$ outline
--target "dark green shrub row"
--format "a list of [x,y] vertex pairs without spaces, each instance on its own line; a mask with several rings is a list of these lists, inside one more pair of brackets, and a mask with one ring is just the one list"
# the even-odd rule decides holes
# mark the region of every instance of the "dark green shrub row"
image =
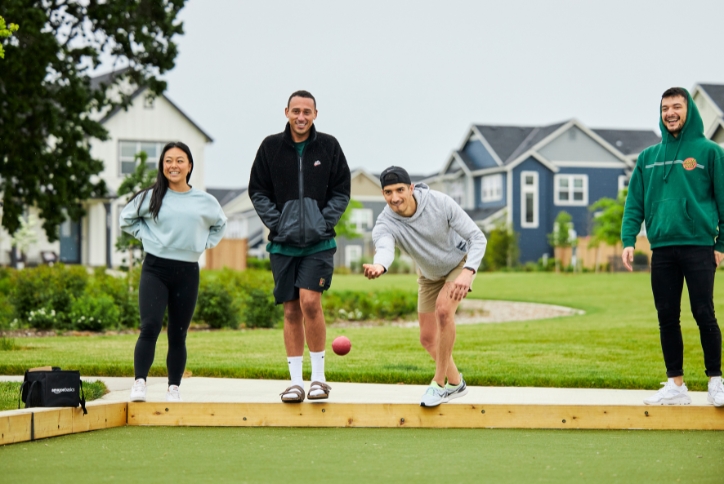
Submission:
[[399,290],[389,290],[382,292],[370,292],[342,291],[329,293],[325,293],[323,297],[323,305],[326,322],[343,321],[376,320],[393,320],[410,317],[417,313],[417,293]]
[[[58,265],[53,267],[43,266],[16,271],[7,269],[0,270],[0,328],[16,328],[29,327],[40,330],[80,330],[99,331],[111,329],[136,328],[139,323],[138,306],[136,288],[138,284],[130,284],[127,278],[120,278],[107,275],[103,269],[97,269],[92,276],[85,267]],[[137,279],[137,275],[131,275],[131,281]]]
[[204,323],[213,328],[238,328],[241,323],[247,328],[266,328],[275,327],[283,322],[283,307],[275,305],[272,293],[274,285],[271,272],[264,270],[249,270],[241,272],[225,269],[219,272],[202,272],[199,294],[194,321]]

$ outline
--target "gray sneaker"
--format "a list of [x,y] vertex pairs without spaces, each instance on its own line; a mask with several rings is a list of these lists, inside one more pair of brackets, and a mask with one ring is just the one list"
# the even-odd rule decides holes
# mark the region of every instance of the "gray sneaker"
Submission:
[[447,383],[445,387],[447,394],[448,401],[457,398],[464,396],[468,393],[468,389],[465,381],[462,374],[460,374],[460,382],[457,386],[453,386]]
[[443,388],[436,384],[431,384],[425,393],[422,397],[420,405],[423,407],[434,407],[439,405],[448,401],[447,395],[447,391]]

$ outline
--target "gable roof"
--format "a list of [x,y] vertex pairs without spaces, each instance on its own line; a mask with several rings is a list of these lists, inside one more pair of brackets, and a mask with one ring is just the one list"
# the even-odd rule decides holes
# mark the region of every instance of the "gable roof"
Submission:
[[592,128],[593,131],[623,154],[626,155],[638,154],[644,149],[648,147],[659,143],[661,139],[654,131],[650,130],[618,129],[600,129]]
[[567,121],[540,127],[518,126],[486,125],[475,125],[475,129],[482,135],[504,164],[508,164],[529,149],[553,133],[566,123]]
[[[90,83],[91,89],[99,89],[102,84],[110,84],[114,78],[120,76],[130,68],[127,67],[122,69],[94,77],[90,79]],[[182,110],[163,93],[159,96],[162,97],[182,116],[206,138],[208,142],[213,142],[212,138]],[[100,124],[104,124],[124,108],[120,106],[117,106],[111,110],[100,120]],[[132,102],[147,89],[146,85],[138,88],[131,94],[130,99]]]
[[231,189],[221,188],[208,188],[207,186],[206,191],[216,199],[222,207],[245,192],[247,189],[246,187],[242,188],[235,188]]
[[475,127],[503,162],[509,159],[511,154],[517,149],[535,128],[534,127],[514,126],[486,125],[475,125]]
[[724,112],[724,84],[698,84],[698,86],[706,92],[706,93],[722,112]]

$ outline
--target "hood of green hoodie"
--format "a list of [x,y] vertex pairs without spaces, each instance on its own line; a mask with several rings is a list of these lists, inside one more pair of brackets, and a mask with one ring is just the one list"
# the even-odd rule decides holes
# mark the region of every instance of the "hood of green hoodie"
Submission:
[[[667,129],[661,115],[661,102],[659,109],[659,124],[662,135],[662,142],[664,149],[659,151],[658,161],[676,161],[680,148],[683,143],[699,138],[705,138],[703,122],[697,107],[691,95],[688,90],[681,88],[686,92],[687,98],[687,115],[682,129],[679,134],[678,138],[673,136]],[[664,171],[664,175],[663,179],[666,181],[673,165],[669,165]]]

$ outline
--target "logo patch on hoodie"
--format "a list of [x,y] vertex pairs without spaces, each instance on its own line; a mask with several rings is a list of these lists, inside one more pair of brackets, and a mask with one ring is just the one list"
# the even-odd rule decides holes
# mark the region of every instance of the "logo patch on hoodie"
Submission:
[[321,161],[318,160],[314,162],[313,166],[316,167],[321,165]]
[[320,278],[319,283],[319,287],[324,287],[326,281],[325,278]]
[[694,170],[697,166],[697,161],[693,158],[688,158],[683,161],[683,166],[685,170],[690,171]]

